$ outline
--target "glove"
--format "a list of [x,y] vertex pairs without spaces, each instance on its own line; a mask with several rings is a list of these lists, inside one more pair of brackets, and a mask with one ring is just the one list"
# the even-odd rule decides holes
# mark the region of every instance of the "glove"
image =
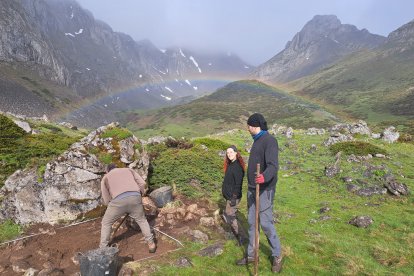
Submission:
[[258,174],[260,175],[257,175],[255,179],[257,185],[258,184],[263,184],[265,181],[263,174]]
[[236,198],[234,197],[232,197],[230,201],[230,206],[232,207],[236,206]]

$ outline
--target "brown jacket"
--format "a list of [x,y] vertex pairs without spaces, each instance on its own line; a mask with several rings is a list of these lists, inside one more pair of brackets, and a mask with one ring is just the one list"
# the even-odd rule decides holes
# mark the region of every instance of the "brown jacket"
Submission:
[[142,196],[145,192],[145,182],[141,176],[137,173],[131,169],[127,168],[115,168],[108,173],[102,178],[101,183],[101,187],[102,197],[106,206],[110,200],[125,192],[134,191],[141,192]]

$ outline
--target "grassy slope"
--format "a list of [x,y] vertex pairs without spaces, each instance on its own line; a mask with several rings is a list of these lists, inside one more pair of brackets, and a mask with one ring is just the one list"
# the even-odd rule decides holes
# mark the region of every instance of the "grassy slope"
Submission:
[[5,127],[6,121],[3,121],[5,117],[0,115],[2,125],[0,127],[2,131],[0,138],[0,188],[8,177],[17,170],[27,167],[36,167],[43,170],[45,164],[54,157],[65,151],[73,143],[87,133],[82,130],[75,131],[64,127],[38,121],[29,121],[30,127],[41,132],[38,134],[29,134],[17,135],[14,131],[10,137],[7,133],[13,131],[14,127],[20,129],[12,123],[10,127]]
[[[406,275],[414,273],[411,262],[414,258],[414,211],[413,213],[414,196],[395,197],[388,195],[368,197],[360,197],[348,192],[340,177],[348,176],[375,184],[379,182],[379,178],[367,178],[362,175],[366,167],[360,163],[347,163],[344,157],[341,163],[342,171],[339,175],[331,179],[324,176],[324,166],[334,162],[334,157],[328,148],[321,145],[326,136],[308,136],[299,131],[295,131],[295,136],[289,143],[285,137],[277,137],[281,150],[279,179],[274,209],[278,215],[277,229],[283,245],[284,263],[284,273],[291,275],[313,275],[352,274],[381,275],[397,274]],[[213,204],[222,205],[220,191],[222,158],[216,152],[231,143],[242,149],[252,143],[247,131],[233,131],[227,133],[194,140],[195,147],[187,149],[161,147],[149,149],[151,153],[159,153],[153,164],[153,173],[149,179],[151,185],[175,183],[178,191],[194,197],[207,196]],[[243,250],[235,245],[234,241],[226,241],[223,255],[213,258],[196,256],[197,251],[205,246],[185,240],[185,248],[172,254],[166,255],[160,259],[138,264],[142,268],[152,267],[157,275],[229,275],[246,275],[248,268],[234,265],[235,261],[243,256]],[[414,191],[414,175],[413,144],[389,144],[363,136],[358,140],[366,141],[386,150],[390,159],[375,158],[369,161],[374,165],[384,165],[396,176],[397,180],[406,184],[410,190]],[[346,224],[355,215],[370,215],[375,223],[365,230]],[[270,274],[270,264],[267,259],[269,249],[265,238],[262,234],[260,274]],[[22,230],[8,221],[0,226],[0,240],[9,239]],[[170,266],[181,256],[191,257],[194,268],[178,268]],[[308,222],[320,216],[318,209],[327,205],[332,209],[327,213],[332,219],[315,223]],[[246,199],[244,195],[241,204],[240,216],[246,228]],[[188,180],[185,176],[200,180],[199,185],[193,189],[186,184]],[[317,145],[317,151],[309,153],[312,144]],[[199,144],[207,144],[210,149],[206,152]],[[211,232],[209,237],[218,238],[217,233]],[[174,173],[176,168],[180,168],[181,174]],[[377,176],[381,175],[386,171],[378,171]],[[244,183],[244,194],[246,190],[246,183]],[[252,265],[248,271],[253,272]],[[49,126],[45,131],[53,128]]]
[[[312,275],[316,274],[329,275],[341,274],[350,275],[360,274],[371,275],[382,275],[397,274],[406,275],[414,273],[412,266],[414,243],[414,213],[412,209],[414,202],[414,196],[396,197],[388,195],[367,197],[360,197],[347,191],[341,177],[348,176],[375,184],[379,182],[379,178],[367,178],[362,175],[365,168],[362,164],[346,162],[344,157],[341,163],[342,171],[337,177],[331,179],[324,176],[324,166],[334,162],[334,155],[321,144],[325,137],[303,135],[297,131],[292,143],[286,148],[287,140],[282,137],[278,138],[281,149],[279,179],[274,208],[278,216],[277,230],[281,238],[285,257],[284,272],[290,275]],[[185,243],[185,248],[160,260],[144,263],[141,267],[152,267],[156,275],[247,275],[247,268],[234,265],[235,261],[243,256],[242,249],[236,247],[234,241],[227,241],[222,256],[212,258],[196,256],[196,252],[204,246],[190,242]],[[369,162],[375,165],[385,164],[398,180],[405,183],[412,192],[414,188],[414,161],[411,157],[414,153],[414,144],[386,144],[380,141],[362,137],[361,140],[367,141],[386,150],[391,159],[374,158]],[[244,131],[215,137],[225,142],[231,141],[241,148],[250,140],[249,135]],[[261,235],[261,255],[260,274],[270,274],[270,264],[267,260],[269,251],[265,236]],[[370,215],[375,222],[367,229],[357,228],[346,223],[355,215]],[[176,268],[170,266],[182,255],[192,258],[194,268]],[[316,219],[321,215],[317,210],[327,205],[332,209],[327,213],[332,219],[310,224],[310,219]],[[240,216],[246,226],[246,200],[245,195],[242,200]],[[220,188],[210,195],[211,200],[217,202],[221,201]],[[318,146],[315,153],[307,153],[313,143]],[[220,183],[221,178],[215,180]],[[249,272],[253,272],[252,265]]]
[[145,114],[137,114],[138,120],[134,121],[128,123],[128,127],[134,131],[139,137],[147,137],[155,135],[191,136],[203,136],[207,134],[238,127],[243,128],[249,115],[255,112],[260,112],[264,114],[270,124],[277,123],[282,123],[291,125],[295,127],[326,126],[332,122],[328,114],[325,113],[315,105],[307,103],[272,87],[257,81],[239,81],[230,84],[210,95],[196,100],[190,103],[170,108],[166,108]]
[[409,49],[405,51],[392,52],[388,50],[378,50],[374,52],[364,52],[355,54],[340,62],[316,74],[298,80],[291,83],[293,93],[326,107],[330,111],[343,117],[366,120],[372,123],[401,125],[407,131],[412,131],[412,120],[414,116],[413,86],[414,82],[414,49]]

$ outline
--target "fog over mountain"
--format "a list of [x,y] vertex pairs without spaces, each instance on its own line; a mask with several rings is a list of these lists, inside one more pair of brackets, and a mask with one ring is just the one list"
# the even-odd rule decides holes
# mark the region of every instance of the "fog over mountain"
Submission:
[[304,1],[299,0],[285,1],[266,0],[262,1],[236,0],[223,1],[219,0],[199,1],[164,0],[154,1],[128,0],[118,1],[78,0],[81,5],[92,12],[96,18],[105,21],[116,31],[120,31],[131,35],[135,40],[148,39],[159,48],[165,48],[173,46],[186,47],[195,50],[207,49],[233,52],[251,64],[256,65],[264,63],[284,48],[287,42],[310,20],[316,15],[330,14],[336,15],[343,24],[350,24],[355,26],[359,29],[367,29],[370,33],[385,36],[402,25],[413,19],[414,2],[410,0],[389,1],[385,0],[326,0]]

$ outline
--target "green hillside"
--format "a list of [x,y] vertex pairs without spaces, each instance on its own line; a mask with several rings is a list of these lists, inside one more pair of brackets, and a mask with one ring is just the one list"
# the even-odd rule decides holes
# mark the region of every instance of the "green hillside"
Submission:
[[[277,136],[280,148],[279,159],[279,178],[274,205],[276,225],[282,243],[284,260],[283,273],[291,275],[410,275],[414,273],[412,265],[414,246],[414,213],[412,209],[414,198],[412,192],[414,188],[414,146],[413,142],[389,144],[381,140],[362,135],[355,135],[356,141],[352,143],[343,143],[328,147],[322,145],[328,134],[311,136],[300,130],[295,130],[293,138],[289,139],[281,135]],[[162,144],[145,146],[151,157],[151,173],[148,179],[151,188],[156,188],[158,184],[174,186],[177,193],[191,199],[207,200],[214,210],[224,205],[221,194],[222,170],[222,157],[217,153],[234,143],[247,159],[248,153],[244,150],[253,142],[247,130],[235,130],[227,133],[189,140],[180,139]],[[224,275],[246,275],[253,272],[253,266],[236,266],[235,261],[243,256],[244,250],[236,245],[235,241],[227,239],[215,226],[209,227],[194,224],[195,228],[209,235],[210,239],[207,244],[195,242],[189,238],[181,240],[185,246],[177,251],[144,261],[128,263],[138,275],[149,273],[153,275]],[[1,155],[3,164],[13,164],[12,160],[21,162],[13,169],[42,164],[66,148],[72,142],[79,139],[79,133],[66,130],[51,124],[33,125],[44,134],[29,135],[22,132],[7,118],[3,116],[1,124],[2,128],[2,147]],[[396,197],[390,193],[365,196],[349,189],[351,184],[363,190],[375,186],[383,189],[386,175],[393,175],[396,181],[405,184],[412,193]],[[260,275],[270,275],[269,249],[265,238],[262,233],[259,270]],[[25,230],[10,221],[0,223],[0,241],[8,240]],[[203,257],[199,255],[199,250],[218,242],[224,244],[222,255],[214,257]],[[358,228],[348,223],[354,216],[371,216],[374,223],[366,228]],[[334,164],[337,150],[343,151],[339,164],[341,170],[333,177],[325,176],[325,167]],[[349,161],[350,154],[363,155],[369,153],[385,153],[385,157],[374,157],[361,162]],[[239,217],[246,229],[246,185],[245,181]],[[192,266],[184,268],[175,265],[178,259],[184,256],[191,259]],[[108,137],[127,134],[119,130],[107,133]],[[3,146],[7,143],[15,143],[16,150]],[[26,150],[23,145],[28,145]]]
[[[363,196],[348,190],[348,184],[356,185],[363,189],[375,186],[383,187],[385,174],[393,174],[398,182],[405,183],[412,192],[414,188],[413,158],[414,147],[413,143],[400,143],[390,144],[362,135],[357,136],[356,142],[339,144],[331,147],[321,146],[328,135],[316,136],[306,135],[304,131],[294,131],[294,136],[291,140],[278,135],[280,150],[280,165],[279,178],[275,200],[276,226],[282,242],[284,261],[284,275],[410,275],[414,272],[412,264],[414,245],[413,241],[414,215],[412,208],[414,201],[412,193],[407,196],[393,196],[389,194],[378,194],[370,196]],[[222,144],[222,150],[226,144],[231,143],[242,149],[251,142],[251,138],[245,129],[224,134],[210,136],[201,140],[203,145],[208,145],[208,152],[199,148],[200,138],[193,141],[195,147],[184,149],[157,147],[157,157],[154,161],[154,174],[149,181],[176,184],[178,193],[199,197],[203,194],[214,204],[223,205],[220,188],[222,176],[217,145]],[[212,238],[207,245],[188,240],[184,241],[184,248],[156,260],[131,264],[139,274],[145,271],[151,271],[151,275],[206,275],[230,275],[246,275],[253,272],[253,266],[235,266],[235,261],[243,256],[243,248],[237,247],[234,240],[224,241],[223,253],[216,257],[202,257],[197,254],[202,249],[217,242],[216,238]],[[260,275],[270,275],[269,249],[264,235],[262,233],[259,270]],[[339,163],[341,170],[335,177],[327,177],[324,172],[325,166],[333,165],[338,148],[344,152]],[[364,162],[351,162],[347,160],[351,154],[364,155],[368,152],[383,152],[388,158],[375,157]],[[374,221],[372,225],[366,228],[358,228],[348,223],[353,217],[360,215],[370,216]],[[239,217],[246,228],[246,182],[245,184]],[[178,259],[184,256],[191,260],[193,266],[185,268],[175,266]],[[198,226],[200,230],[212,237],[217,237],[217,229]],[[193,187],[185,177],[190,176],[194,179],[198,179],[200,185]],[[178,167],[180,174],[174,173]]]
[[394,125],[405,131],[413,133],[414,111],[414,48],[398,49],[384,48],[373,51],[365,51],[348,57],[335,65],[325,69],[316,74],[300,79],[289,84],[293,93],[325,107],[331,112],[343,118],[362,119],[378,125]]
[[140,136],[145,137],[157,135],[190,136],[200,136],[234,128],[244,128],[249,115],[255,112],[260,112],[267,118],[269,127],[274,123],[304,128],[317,126],[322,127],[332,124],[333,118],[330,114],[321,109],[317,105],[306,102],[273,87],[254,80],[245,80],[231,83],[211,94],[186,104],[145,113],[123,114],[124,121],[128,121],[128,127]]

